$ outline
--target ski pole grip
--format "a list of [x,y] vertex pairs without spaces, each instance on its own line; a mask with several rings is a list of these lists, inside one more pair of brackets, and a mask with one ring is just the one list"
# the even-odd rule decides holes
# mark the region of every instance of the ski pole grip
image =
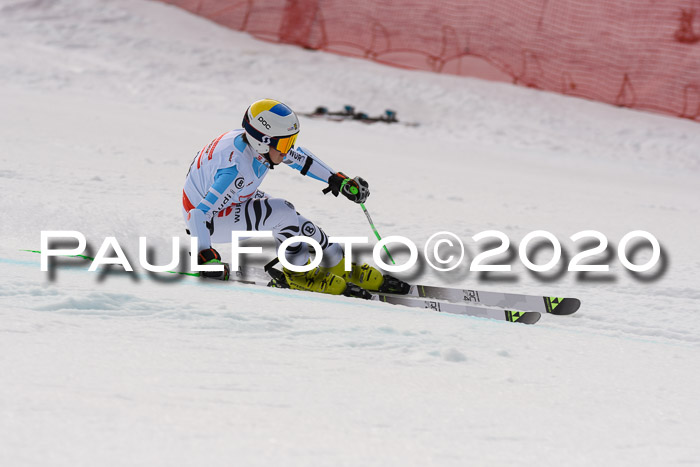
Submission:
[[[327,194],[331,191],[336,196],[342,192],[344,187],[351,179],[340,172],[331,176],[328,187],[322,190],[323,194]],[[337,193],[334,189],[333,185],[337,185],[337,179],[342,178],[338,174],[339,174],[346,178],[343,178],[340,184],[337,188]],[[335,176],[335,181],[334,179]]]

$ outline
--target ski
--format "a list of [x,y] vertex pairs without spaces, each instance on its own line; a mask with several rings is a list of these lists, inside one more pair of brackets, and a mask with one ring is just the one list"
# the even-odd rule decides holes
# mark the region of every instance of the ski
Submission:
[[[426,309],[440,312],[470,316],[526,324],[534,324],[542,317],[539,312],[511,310],[500,308],[490,308],[483,306],[469,305],[461,303],[450,303],[424,299],[412,296],[386,294],[375,292],[370,292],[348,282],[348,288],[343,295],[358,298],[366,299],[415,308]],[[270,267],[267,271],[272,279],[266,286],[289,289],[289,287],[282,272]],[[241,275],[232,275],[230,279],[235,281],[240,279],[250,281],[250,279],[242,279],[246,276],[238,271]]]
[[313,112],[299,113],[299,115],[312,118],[321,118],[332,121],[340,121],[351,120],[358,121],[369,124],[380,122],[391,124],[395,123],[411,127],[416,127],[420,124],[416,122],[409,122],[399,121],[396,112],[389,109],[385,110],[383,115],[375,117],[370,117],[367,113],[356,111],[354,107],[350,105],[346,105],[341,111],[329,111],[326,107],[320,106],[316,108]]
[[402,296],[383,294],[373,294],[372,299],[397,305],[427,309],[440,312],[478,317],[496,320],[521,323],[524,324],[534,324],[540,319],[541,315],[539,312],[527,311],[507,310],[502,308],[491,308],[483,306],[469,305],[458,303],[441,302],[432,300],[425,300],[421,298],[410,296]]
[[354,119],[356,114],[353,106],[346,105],[343,110],[339,111],[329,111],[326,107],[320,106],[316,108],[313,112],[299,113],[299,115],[312,118],[323,118],[328,120],[337,121],[342,121],[348,119]]
[[[504,309],[558,315],[569,315],[575,313],[582,304],[578,298],[544,296],[486,291],[435,286],[405,284],[406,288],[400,294],[383,292],[383,296],[399,298],[406,297],[446,301],[454,303],[493,307]],[[260,274],[250,267],[238,272],[243,277]],[[385,279],[389,279],[395,282],[403,282],[385,274]],[[265,268],[274,274],[274,269]]]
[[[575,313],[580,306],[580,300],[573,298],[553,297],[462,289],[434,286],[410,285],[407,294],[372,293],[371,299],[397,304],[403,304],[407,306],[416,306],[445,312],[487,317],[498,319],[501,313],[516,313],[514,318],[519,322],[531,321],[536,322],[542,314],[566,315]],[[261,277],[266,272],[253,268],[247,268],[232,272],[230,280],[253,282],[264,286],[265,280],[259,279],[255,282],[251,277]],[[272,268],[267,271],[274,281],[283,282],[280,271]],[[363,298],[360,291],[348,291],[348,295]],[[534,313],[523,317],[521,321],[519,312]],[[494,307],[493,314],[488,307]],[[285,287],[282,283],[277,287]]]
[[464,289],[434,286],[418,285],[411,285],[406,296],[439,300],[445,300],[450,302],[475,304],[529,312],[534,312],[557,315],[569,315],[575,313],[582,304],[578,298],[544,296]]

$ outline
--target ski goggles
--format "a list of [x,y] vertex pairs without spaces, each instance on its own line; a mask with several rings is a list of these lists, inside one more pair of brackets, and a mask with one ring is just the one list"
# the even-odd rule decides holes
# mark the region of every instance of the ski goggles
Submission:
[[275,148],[280,152],[286,154],[295,144],[298,134],[295,134],[290,136],[284,137],[270,137],[270,146]]
[[276,149],[282,153],[287,153],[295,144],[298,134],[298,133],[292,135],[275,137],[268,136],[257,130],[250,123],[247,114],[246,114],[243,121],[243,126],[247,133],[258,141],[264,144],[267,144],[271,147]]

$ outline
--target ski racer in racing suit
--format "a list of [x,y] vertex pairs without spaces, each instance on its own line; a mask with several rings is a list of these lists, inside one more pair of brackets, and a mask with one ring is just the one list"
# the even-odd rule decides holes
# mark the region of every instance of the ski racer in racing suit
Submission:
[[[360,177],[350,178],[332,169],[306,148],[293,149],[300,128],[296,114],[286,105],[271,98],[255,101],[247,110],[243,120],[243,128],[225,132],[199,151],[190,165],[182,195],[183,213],[189,234],[197,238],[198,263],[206,265],[223,264],[224,270],[220,272],[204,272],[203,275],[228,280],[228,264],[222,263],[220,254],[212,247],[212,243],[230,243],[232,231],[271,231],[278,244],[291,237],[301,235],[313,238],[321,245],[324,261],[329,267],[320,266],[306,272],[295,272],[283,267],[284,277],[291,288],[334,294],[343,294],[349,281],[367,290],[379,290],[385,278],[378,270],[366,264],[352,266],[351,271],[346,273],[342,246],[328,241],[328,237],[318,225],[297,212],[294,206],[284,199],[271,197],[258,188],[270,171],[283,164],[297,170],[303,175],[329,184],[324,193],[330,191],[336,196],[340,194],[357,203],[364,203],[369,195],[368,183]],[[305,266],[310,260],[308,244],[300,241],[291,244],[286,250],[285,258],[291,265]]]

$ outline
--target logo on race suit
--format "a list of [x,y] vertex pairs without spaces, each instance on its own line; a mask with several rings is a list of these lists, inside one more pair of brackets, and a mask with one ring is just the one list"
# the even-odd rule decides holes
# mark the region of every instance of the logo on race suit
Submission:
[[259,123],[260,121],[264,127],[269,130],[271,129],[271,125],[261,116],[259,116],[258,119]]
[[239,177],[235,179],[234,184],[235,187],[240,190],[244,186],[245,182],[244,178],[243,177]]
[[285,203],[290,209],[295,210],[295,209],[294,205],[289,202],[285,200],[284,203],[285,201]]
[[316,232],[316,228],[314,224],[309,221],[306,221],[302,226],[301,230],[303,234],[310,237],[314,235]]
[[287,153],[287,157],[290,157],[295,160],[295,161],[300,163],[305,160],[306,156],[297,152],[292,149],[289,149],[291,150]]

